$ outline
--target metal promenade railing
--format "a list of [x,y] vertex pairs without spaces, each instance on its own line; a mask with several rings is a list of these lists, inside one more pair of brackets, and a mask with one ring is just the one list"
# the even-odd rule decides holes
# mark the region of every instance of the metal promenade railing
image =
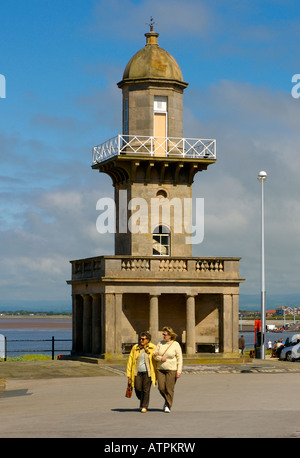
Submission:
[[[36,353],[51,353],[52,357],[54,361],[55,353],[60,352],[70,352],[71,349],[62,348],[58,348],[55,344],[58,342],[72,342],[72,339],[56,339],[53,335],[51,339],[8,339],[4,335],[4,351],[0,353],[0,358],[1,355],[6,362],[8,353],[23,353],[27,354]],[[43,342],[47,348],[30,348],[30,346],[27,348],[8,350],[8,343],[14,343],[16,342],[22,342],[22,346],[24,342]],[[46,346],[46,342],[51,344],[47,345]]]
[[216,139],[210,139],[185,138],[165,137],[143,136],[123,135],[118,135],[101,144],[93,148],[93,154],[92,161],[93,165],[100,163],[112,157],[124,154],[133,154],[149,156],[162,156],[167,157],[171,156],[187,158],[204,159],[216,159]]

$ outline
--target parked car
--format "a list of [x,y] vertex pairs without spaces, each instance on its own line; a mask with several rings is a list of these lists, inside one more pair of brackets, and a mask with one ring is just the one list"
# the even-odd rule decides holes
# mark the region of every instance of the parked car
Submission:
[[292,345],[285,347],[281,352],[279,358],[279,360],[295,361],[295,360],[300,359],[300,342],[296,343],[292,343]]

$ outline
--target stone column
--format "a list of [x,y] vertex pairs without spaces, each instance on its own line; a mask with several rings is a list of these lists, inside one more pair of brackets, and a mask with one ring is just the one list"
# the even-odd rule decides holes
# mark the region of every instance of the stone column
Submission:
[[123,297],[122,293],[116,293],[115,296],[115,353],[120,354],[122,351],[122,312],[123,314],[122,307],[122,301]]
[[72,352],[75,352],[76,350],[77,331],[76,328],[76,296],[74,293],[72,296]]
[[238,353],[238,323],[239,301],[239,294],[224,294],[223,297],[222,327],[223,353]]
[[115,318],[116,320],[115,313],[115,294],[111,293],[104,293],[103,296],[104,303],[103,301],[104,308],[103,312],[104,318],[104,328],[105,332],[104,345],[104,352],[107,357],[115,352]]
[[158,301],[159,295],[150,295],[149,316],[149,331],[152,337],[152,343],[157,344],[159,340],[158,332],[159,330],[159,314]]
[[74,315],[72,317],[72,326],[73,330],[72,343],[72,350],[76,353],[82,352],[82,347],[83,347],[82,343],[83,333],[83,298],[79,295],[73,295],[73,311]]
[[83,352],[86,353],[91,353],[92,348],[91,344],[92,340],[92,310],[91,297],[88,293],[81,296],[83,296]]
[[105,345],[106,334],[105,311],[105,294],[103,293],[100,294],[101,298],[101,320],[100,318],[101,324],[101,354],[104,354],[106,350],[105,351],[106,346]]
[[233,299],[231,294],[223,294],[222,328],[223,352],[226,353],[231,353],[233,349],[233,309],[232,307]]
[[233,303],[233,346],[232,351],[238,353],[239,349],[238,349],[239,329],[239,294],[233,294],[232,299]]
[[100,294],[93,294],[92,297],[92,353],[98,356],[101,352],[101,298]]
[[186,298],[186,354],[195,354],[195,343],[196,345],[195,338],[195,296],[189,295],[187,295]]
[[75,343],[76,341],[76,334],[77,336],[76,327],[76,298],[75,294],[72,294],[72,350],[74,353],[76,345]]

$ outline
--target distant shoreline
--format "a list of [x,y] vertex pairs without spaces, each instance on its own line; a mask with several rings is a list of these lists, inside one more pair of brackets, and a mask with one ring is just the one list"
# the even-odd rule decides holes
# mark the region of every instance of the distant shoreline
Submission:
[[1,315],[1,312],[0,315],[0,323],[2,319],[33,319],[31,320],[38,319],[72,319],[72,316],[70,315],[59,314],[55,315],[9,315]]

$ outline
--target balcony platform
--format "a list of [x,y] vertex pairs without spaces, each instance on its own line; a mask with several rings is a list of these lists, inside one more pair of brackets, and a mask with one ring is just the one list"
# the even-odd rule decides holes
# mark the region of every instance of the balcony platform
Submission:
[[177,283],[210,282],[232,283],[244,281],[239,276],[239,262],[240,258],[195,257],[183,257],[185,258],[173,257],[149,256],[139,257],[120,255],[115,255],[111,256],[102,256],[70,261],[72,265],[72,281],[69,283],[75,283],[90,280],[109,279],[115,281],[135,281],[138,279],[142,281],[154,281],[164,283],[176,280]]
[[178,160],[183,159],[189,159],[207,161],[207,160],[216,161],[216,139],[180,138],[126,135],[119,135],[93,148],[92,167],[117,156],[130,156],[150,158],[173,158]]

